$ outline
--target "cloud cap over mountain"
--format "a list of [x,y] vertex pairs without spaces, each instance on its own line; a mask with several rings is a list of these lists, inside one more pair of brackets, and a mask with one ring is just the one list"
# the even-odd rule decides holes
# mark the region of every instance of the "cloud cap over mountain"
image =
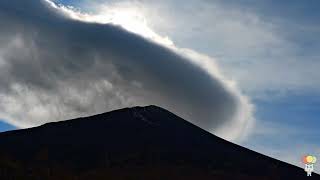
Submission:
[[19,127],[30,127],[57,120],[62,120],[104,112],[119,108],[130,106],[154,104],[165,108],[209,131],[228,139],[237,139],[246,133],[252,124],[251,106],[245,97],[234,87],[224,80],[218,72],[212,72],[201,59],[191,59],[202,56],[194,56],[179,54],[187,51],[166,47],[127,31],[121,27],[110,24],[89,23],[73,19],[61,10],[44,1],[38,0],[26,1],[10,0],[0,1],[0,24],[1,28],[0,39],[0,117]]

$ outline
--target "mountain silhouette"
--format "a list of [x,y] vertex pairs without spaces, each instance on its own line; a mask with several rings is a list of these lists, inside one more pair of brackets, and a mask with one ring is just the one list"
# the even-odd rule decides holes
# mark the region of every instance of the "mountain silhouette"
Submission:
[[172,179],[190,180],[239,179],[249,180],[254,179],[268,180],[275,179],[320,179],[319,175],[313,173],[312,177],[307,177],[303,169],[266,156],[229,142],[207,132],[166,110],[156,106],[147,106],[121,109],[93,116],[64,121],[50,123],[33,128],[0,133],[0,180],[12,179],[35,180],[52,179],[59,180],[70,179],[75,180],[126,179],[130,180],[153,179],[165,180]]

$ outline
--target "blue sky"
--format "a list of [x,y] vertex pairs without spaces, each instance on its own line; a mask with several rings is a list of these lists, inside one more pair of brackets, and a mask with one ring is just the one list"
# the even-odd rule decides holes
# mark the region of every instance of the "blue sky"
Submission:
[[[320,15],[320,1],[314,0],[305,1],[297,0],[286,1],[266,0],[261,1],[237,0],[224,1],[220,0],[212,1],[199,1],[195,0],[185,1],[178,0],[174,1],[165,0],[161,1],[140,1],[143,3],[132,3],[133,1],[122,0],[121,2],[129,2],[129,7],[139,8],[146,17],[151,28],[160,35],[167,36],[179,47],[186,47],[208,55],[215,58],[225,76],[236,81],[239,87],[246,95],[250,97],[256,109],[255,117],[256,124],[252,134],[246,141],[240,144],[249,148],[291,163],[300,166],[299,161],[304,154],[313,153],[320,158],[320,123],[319,119],[320,113],[320,62],[320,43],[319,39],[320,29],[319,19]],[[72,5],[85,11],[96,13],[102,13],[98,4],[104,5],[117,4],[114,0],[77,1],[73,0],[56,0],[67,5]],[[12,130],[13,127],[0,121],[0,131]]]
[[319,95],[309,94],[305,94],[303,95],[288,95],[272,101],[265,101],[257,100],[255,103],[257,110],[256,114],[257,122],[257,126],[252,136],[245,142],[245,146],[263,153],[285,161],[294,162],[298,166],[302,155],[310,153],[319,156],[320,139],[319,124],[320,100]]
[[0,120],[0,132],[11,131],[9,130],[14,130],[17,128],[9,124],[2,120]]

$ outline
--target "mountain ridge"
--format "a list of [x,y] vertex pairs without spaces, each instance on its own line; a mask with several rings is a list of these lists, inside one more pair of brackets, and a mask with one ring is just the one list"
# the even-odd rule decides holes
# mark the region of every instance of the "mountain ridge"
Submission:
[[[42,167],[56,173],[48,175],[35,174],[45,179],[57,179],[56,174],[62,174],[62,178],[71,179],[76,177],[81,179],[89,172],[95,172],[89,178],[99,179],[110,178],[114,172],[118,172],[118,168],[122,169],[127,178],[119,174],[110,179],[147,179],[159,177],[167,179],[194,179],[201,176],[203,180],[215,178],[222,179],[261,179],[306,178],[306,174],[303,169],[261,154],[222,139],[200,128],[164,109],[156,106],[146,106],[121,109],[88,117],[83,117],[70,120],[48,123],[41,126],[24,130],[19,130],[0,133],[0,168],[5,169],[9,172],[23,175],[27,173],[22,167],[34,167],[40,171],[44,171]],[[7,157],[20,166],[11,168],[7,163],[3,163]],[[319,178],[318,174],[313,174],[312,178]],[[64,170],[69,172],[63,175]]]

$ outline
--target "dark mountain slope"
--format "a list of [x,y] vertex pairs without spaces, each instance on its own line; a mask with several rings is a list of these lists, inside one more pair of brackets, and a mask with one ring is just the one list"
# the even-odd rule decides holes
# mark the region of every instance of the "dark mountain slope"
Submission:
[[311,178],[306,176],[306,173],[302,169],[268,157],[223,140],[201,129],[165,110],[155,106],[122,109],[90,117],[60,122],[50,123],[39,127],[2,133],[0,135],[0,180],[21,179],[25,180],[32,179],[78,179],[156,179],[200,179],[246,179],[320,179],[315,173]]

